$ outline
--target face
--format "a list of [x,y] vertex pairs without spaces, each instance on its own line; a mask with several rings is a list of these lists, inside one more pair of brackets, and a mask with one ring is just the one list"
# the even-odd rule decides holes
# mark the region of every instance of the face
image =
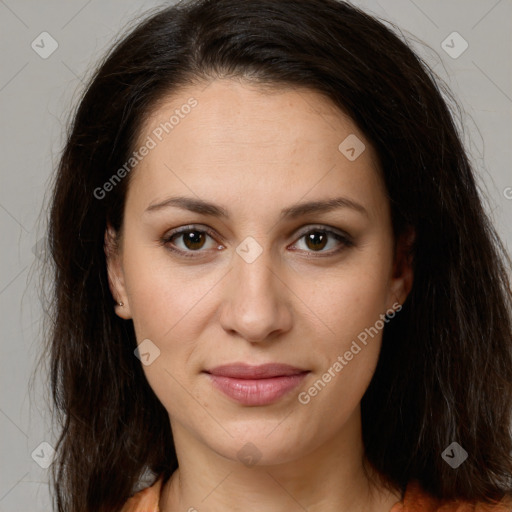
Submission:
[[[263,463],[273,464],[292,460],[325,446],[358,423],[359,404],[373,374],[378,358],[385,313],[403,302],[411,285],[410,269],[400,263],[400,247],[395,254],[389,206],[374,150],[352,121],[318,93],[303,89],[277,89],[270,91],[241,81],[217,80],[206,86],[189,87],[171,95],[152,114],[142,128],[139,148],[152,138],[154,144],[133,171],[126,200],[124,222],[117,252],[107,240],[108,266],[113,296],[125,306],[115,308],[121,318],[132,319],[149,383],[169,414],[173,432],[189,436],[216,453],[236,462],[240,449],[250,442]],[[174,114],[172,128],[162,129]]]

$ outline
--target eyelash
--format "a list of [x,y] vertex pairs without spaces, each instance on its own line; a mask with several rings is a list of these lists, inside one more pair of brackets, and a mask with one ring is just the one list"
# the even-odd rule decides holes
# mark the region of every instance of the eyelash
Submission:
[[[341,247],[330,251],[305,251],[306,253],[313,254],[313,257],[323,257],[332,256],[338,253],[345,248],[353,246],[354,242],[348,234],[343,234],[323,226],[311,226],[308,230],[301,233],[297,239],[297,242],[302,239],[307,235],[314,232],[321,232],[332,236],[341,243]],[[200,249],[196,251],[184,251],[170,245],[175,238],[186,233],[193,232],[203,233],[208,235],[215,240],[215,235],[213,231],[209,229],[201,229],[193,225],[178,228],[178,229],[164,236],[160,241],[161,245],[165,246],[167,249],[184,257],[198,258],[197,253],[205,252]]]

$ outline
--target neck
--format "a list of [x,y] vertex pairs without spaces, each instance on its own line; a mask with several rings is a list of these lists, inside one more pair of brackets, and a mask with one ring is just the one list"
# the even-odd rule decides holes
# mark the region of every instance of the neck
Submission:
[[165,485],[161,493],[160,508],[161,512],[191,511],[223,512],[227,510],[243,510],[247,512],[276,512],[286,510],[307,510],[311,512],[388,512],[401,497],[399,492],[383,489],[368,465],[366,472],[363,463],[364,456],[361,433],[360,414],[355,414],[345,425],[343,431],[328,441],[300,457],[274,463],[245,465],[237,459],[233,460],[213,451],[179,425],[173,425],[173,434],[180,467]]

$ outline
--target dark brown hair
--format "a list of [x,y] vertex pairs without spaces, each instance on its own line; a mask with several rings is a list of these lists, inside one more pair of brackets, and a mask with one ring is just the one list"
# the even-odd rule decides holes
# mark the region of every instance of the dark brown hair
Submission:
[[[385,327],[379,364],[361,405],[366,457],[388,485],[403,490],[410,479],[418,479],[425,489],[437,497],[485,501],[511,492],[512,456],[510,417],[512,408],[511,291],[506,275],[510,262],[484,211],[471,167],[447,104],[447,97],[427,65],[385,24],[346,3],[330,0],[199,0],[161,9],[146,19],[115,45],[93,76],[76,112],[55,178],[50,215],[49,235],[52,275],[51,329],[47,347],[51,368],[51,390],[61,429],[53,475],[56,507],[61,512],[119,511],[145,468],[168,478],[177,466],[168,414],[147,383],[139,360],[134,355],[136,340],[132,322],[117,318],[108,282],[103,241],[107,220],[118,231],[122,225],[124,200],[130,180],[129,174],[100,200],[95,193],[130,157],[144,120],[161,99],[184,86],[224,77],[244,78],[261,84],[308,88],[322,93],[353,119],[377,151],[390,202],[395,237],[412,225],[416,234],[412,255],[415,280],[402,312]],[[441,458],[441,452],[455,440],[470,454],[467,460],[454,470]]]

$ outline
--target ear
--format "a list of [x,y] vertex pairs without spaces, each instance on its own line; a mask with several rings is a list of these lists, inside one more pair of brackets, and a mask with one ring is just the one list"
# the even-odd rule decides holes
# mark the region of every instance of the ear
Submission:
[[393,303],[401,305],[404,303],[412,288],[414,276],[413,271],[413,246],[415,239],[415,230],[411,227],[406,229],[398,238],[396,242],[392,277],[391,275],[390,291],[388,301],[388,307],[392,307]]
[[124,319],[131,319],[130,307],[126,291],[122,264],[122,260],[118,234],[116,232],[108,222],[105,232],[104,241],[104,249],[106,257],[107,268],[109,287],[113,297],[115,311],[118,316]]

